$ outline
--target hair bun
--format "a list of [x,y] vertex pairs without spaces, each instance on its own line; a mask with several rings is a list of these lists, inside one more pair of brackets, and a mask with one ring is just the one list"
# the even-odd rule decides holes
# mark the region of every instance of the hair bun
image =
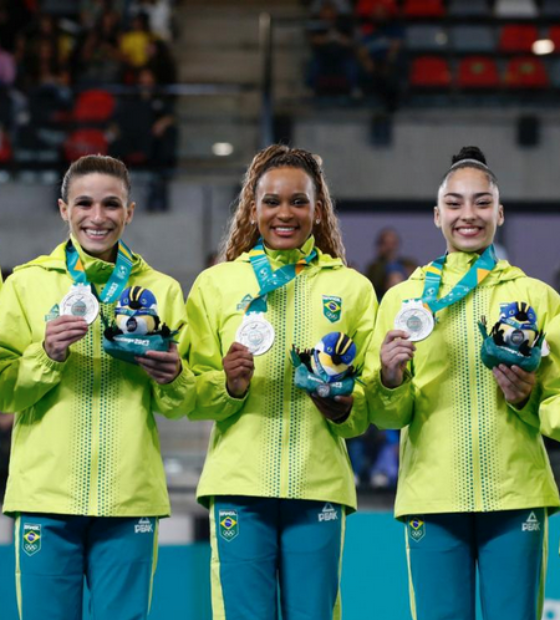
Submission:
[[478,147],[474,146],[467,146],[461,148],[460,152],[452,157],[452,165],[456,164],[464,160],[475,160],[485,165],[487,165],[486,157],[483,153]]

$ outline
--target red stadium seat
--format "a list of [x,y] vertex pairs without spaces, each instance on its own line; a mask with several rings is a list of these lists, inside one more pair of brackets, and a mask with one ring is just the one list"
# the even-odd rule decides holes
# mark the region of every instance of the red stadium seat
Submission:
[[411,68],[409,80],[410,85],[416,87],[423,87],[444,88],[450,86],[451,82],[451,73],[447,61],[441,57],[435,56],[424,56],[414,59]]
[[403,8],[403,15],[408,18],[421,17],[444,17],[445,11],[442,0],[405,0]]
[[70,162],[74,161],[81,156],[95,154],[106,155],[108,151],[108,142],[102,130],[92,128],[87,129],[78,129],[69,134],[64,143],[63,148],[65,159]]
[[485,88],[498,88],[500,85],[500,80],[498,70],[495,62],[493,58],[481,56],[472,56],[463,58],[460,62],[457,77],[457,83],[459,87],[466,89],[470,88],[474,89]]
[[560,25],[551,25],[548,33],[548,37],[554,44],[554,54],[560,54]]
[[0,164],[9,162],[12,158],[13,153],[12,149],[11,142],[6,132],[0,128]]
[[536,26],[528,24],[509,24],[502,27],[499,42],[498,49],[502,52],[531,52],[533,43],[540,38],[538,30]]
[[382,11],[387,13],[390,15],[396,15],[398,11],[396,0],[358,0],[358,1],[355,7],[355,13],[358,18],[370,18],[375,11]]
[[535,57],[528,56],[512,58],[508,63],[504,81],[506,86],[510,88],[535,89],[547,88],[549,85],[549,80],[544,65],[540,59]]
[[115,109],[115,97],[110,93],[100,89],[92,89],[80,93],[77,98],[74,106],[73,115],[73,120],[80,123],[88,123],[92,122],[96,123],[109,121]]

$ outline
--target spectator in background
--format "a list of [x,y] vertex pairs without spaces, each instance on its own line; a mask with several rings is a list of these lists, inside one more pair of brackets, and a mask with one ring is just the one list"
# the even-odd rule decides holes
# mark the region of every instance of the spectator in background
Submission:
[[397,21],[395,11],[391,8],[393,3],[383,2],[374,2],[371,7],[369,15],[360,14],[362,35],[358,48],[358,55],[362,70],[362,87],[365,93],[374,94],[380,98],[387,112],[392,112],[396,109],[398,102],[403,44],[404,40],[404,30],[401,24]]
[[147,66],[153,73],[157,84],[162,85],[168,85],[177,83],[177,67],[168,45],[164,40],[156,39],[149,44],[148,51],[148,59]]
[[120,49],[121,23],[120,13],[111,9],[102,13],[98,23],[93,30],[83,30],[75,48],[72,60],[72,77],[73,83],[82,86],[96,86],[106,84],[112,84],[121,82],[123,71],[123,57]]
[[173,37],[172,28],[172,15],[171,0],[132,0],[129,11],[132,16],[144,13],[147,16],[150,30],[156,37],[167,42],[171,41]]
[[120,43],[120,48],[125,64],[132,69],[138,69],[146,65],[149,59],[148,54],[149,47],[154,37],[150,30],[148,17],[144,13],[140,13],[132,18],[130,28],[121,36]]
[[368,265],[365,275],[372,283],[380,300],[389,288],[399,282],[408,278],[416,266],[416,261],[411,259],[399,256],[401,240],[397,232],[392,228],[384,228],[378,233],[375,244],[377,251],[374,261]]
[[3,47],[2,41],[0,38],[0,90],[4,87],[9,87],[14,84],[16,77],[16,64],[14,55]]
[[308,83],[317,95],[349,94],[358,88],[358,67],[355,48],[353,19],[350,14],[339,12],[335,3],[330,0],[324,0],[321,4],[319,11],[307,24],[307,31],[312,53],[309,69]]
[[67,71],[67,61],[71,45],[69,38],[61,33],[57,19],[48,13],[40,15],[23,30],[17,40],[16,59],[19,65],[18,76],[18,83],[23,89],[27,90],[46,85],[58,86],[68,82]]
[[176,164],[178,135],[172,98],[158,93],[155,75],[150,68],[145,67],[140,70],[138,77],[139,94],[126,100],[120,100],[112,130],[115,139],[111,147],[111,154],[129,163],[144,164],[150,166],[151,176],[148,203],[148,209],[154,211],[165,211],[168,207],[168,181]]

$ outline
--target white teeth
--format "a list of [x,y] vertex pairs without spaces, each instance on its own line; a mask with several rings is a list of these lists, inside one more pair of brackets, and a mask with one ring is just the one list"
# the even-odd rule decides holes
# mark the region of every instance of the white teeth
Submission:
[[276,230],[282,232],[290,232],[296,229],[292,227],[276,227]]
[[109,231],[105,230],[85,229],[86,233],[91,236],[98,237],[103,237],[107,235]]

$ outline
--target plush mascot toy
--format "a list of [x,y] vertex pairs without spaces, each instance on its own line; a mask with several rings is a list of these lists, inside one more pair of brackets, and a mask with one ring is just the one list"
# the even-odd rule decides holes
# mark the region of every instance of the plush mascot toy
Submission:
[[104,350],[114,357],[132,363],[136,363],[135,357],[144,355],[148,350],[169,351],[169,345],[177,331],[173,332],[165,325],[161,323],[158,313],[157,301],[153,293],[149,290],[140,286],[133,286],[125,290],[118,301],[115,310],[115,321],[104,331]]
[[340,332],[331,332],[324,336],[313,349],[301,351],[293,345],[290,357],[296,369],[295,376],[295,382],[296,386],[310,393],[315,393],[323,397],[331,397],[350,394],[353,390],[355,382],[355,374],[352,365],[356,355],[356,345],[348,336]]
[[543,353],[544,333],[538,330],[536,313],[526,302],[512,302],[500,304],[500,313],[498,322],[493,326],[489,335],[487,331],[487,322],[484,316],[479,323],[479,328],[483,337],[483,342],[481,350],[481,357],[485,366],[491,369],[500,364],[504,364],[508,366],[516,365],[528,372],[532,372],[538,368]]

